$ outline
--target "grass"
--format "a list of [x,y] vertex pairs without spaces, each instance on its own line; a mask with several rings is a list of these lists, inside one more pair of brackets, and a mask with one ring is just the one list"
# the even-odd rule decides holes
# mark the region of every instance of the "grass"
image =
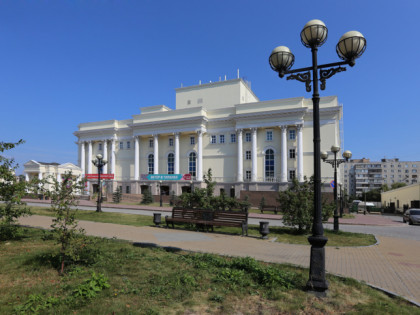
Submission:
[[[233,314],[410,314],[420,314],[420,309],[399,298],[394,298],[351,279],[327,276],[330,285],[328,296],[322,300],[304,291],[308,275],[308,270],[284,265],[261,263],[249,258],[232,258],[213,255],[170,251],[160,248],[147,248],[116,240],[95,239],[95,260],[89,264],[77,264],[69,265],[65,276],[59,276],[57,270],[57,258],[58,248],[48,236],[48,232],[32,229],[26,229],[24,239],[0,243],[0,308],[2,314],[34,313],[51,314]],[[92,295],[92,288],[96,288],[96,293]]]
[[[137,226],[149,226],[153,225],[153,217],[140,215],[119,213],[104,212],[100,213],[93,211],[78,210],[76,217],[79,220],[85,220],[106,223],[110,223]],[[374,236],[370,234],[353,233],[340,231],[337,233],[327,229],[323,232],[328,238],[327,246],[367,246],[375,244],[376,240]],[[302,234],[297,233],[294,229],[287,227],[270,227],[270,231],[269,238],[276,238],[276,241],[284,243],[309,245],[307,238],[310,234],[306,233]],[[241,228],[233,227],[215,227],[214,230],[217,233],[221,233],[237,235],[241,232]],[[53,216],[53,212],[50,208],[36,207],[31,207],[31,213],[39,215]],[[248,231],[249,236],[260,237],[259,226],[253,225],[249,225]],[[177,228],[196,230],[187,225],[176,225]],[[161,221],[165,222],[163,216]]]

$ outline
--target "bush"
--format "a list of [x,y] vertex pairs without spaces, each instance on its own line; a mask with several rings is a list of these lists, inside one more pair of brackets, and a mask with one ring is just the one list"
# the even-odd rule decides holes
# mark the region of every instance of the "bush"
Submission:
[[153,199],[150,189],[146,189],[148,190],[145,190],[143,194],[143,198],[141,202],[141,204],[151,204],[153,201]]
[[[305,177],[305,181],[301,183],[294,179],[291,186],[285,191],[280,191],[277,199],[280,204],[283,211],[283,221],[286,226],[297,227],[300,233],[306,232],[310,230],[313,221],[314,203],[314,188],[313,177],[308,181]],[[322,219],[325,221],[331,217],[335,208],[335,203],[329,203],[324,200],[322,208]]]

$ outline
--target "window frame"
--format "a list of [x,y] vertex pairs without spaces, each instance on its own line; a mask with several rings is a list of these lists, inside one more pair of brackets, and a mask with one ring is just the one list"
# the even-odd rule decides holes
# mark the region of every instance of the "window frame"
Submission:
[[296,140],[296,130],[294,129],[290,129],[289,132],[289,140]]

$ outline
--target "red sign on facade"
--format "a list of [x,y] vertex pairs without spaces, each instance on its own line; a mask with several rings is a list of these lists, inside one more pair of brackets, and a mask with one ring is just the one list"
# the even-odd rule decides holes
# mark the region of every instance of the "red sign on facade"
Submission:
[[[101,179],[108,180],[114,179],[114,174],[101,174]],[[87,179],[98,179],[98,174],[86,174],[85,177]]]
[[191,180],[191,174],[184,174],[183,176],[183,180]]

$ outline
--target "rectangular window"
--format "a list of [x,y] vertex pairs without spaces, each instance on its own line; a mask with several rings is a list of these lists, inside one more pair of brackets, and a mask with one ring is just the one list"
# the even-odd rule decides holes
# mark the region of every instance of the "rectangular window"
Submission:
[[273,139],[273,131],[269,130],[267,130],[266,133],[266,141],[272,141]]
[[251,180],[251,172],[252,171],[248,170],[246,172],[246,180]]
[[236,134],[231,134],[231,143],[235,143],[236,141]]
[[127,141],[126,145],[127,143],[127,149],[130,149],[131,147],[131,142],[129,141]]
[[251,133],[245,133],[245,141],[247,142],[251,142]]
[[223,144],[224,142],[225,144],[225,136],[223,135],[219,135],[219,143]]
[[295,149],[290,149],[289,152],[289,158],[291,159],[295,159],[296,157],[296,153]]
[[98,146],[98,150],[101,151],[102,151],[102,143],[99,143]]
[[251,151],[246,151],[245,154],[245,159],[247,160],[251,160]]
[[174,139],[173,138],[169,138],[169,145],[170,147],[174,146]]
[[123,142],[120,142],[119,145],[119,147],[122,151],[123,147]]
[[295,178],[296,176],[296,171],[294,170],[290,170],[289,173],[289,179],[291,180]]
[[130,186],[126,186],[126,194],[130,194]]
[[289,130],[289,139],[291,140],[295,140],[296,138],[296,132],[293,128],[292,130]]
[[190,143],[191,145],[195,145],[195,138],[196,137],[192,136],[190,138]]
[[210,143],[213,144],[217,143],[216,142],[216,135],[211,135]]
[[153,139],[149,139],[149,148],[153,148],[154,144],[154,143]]

